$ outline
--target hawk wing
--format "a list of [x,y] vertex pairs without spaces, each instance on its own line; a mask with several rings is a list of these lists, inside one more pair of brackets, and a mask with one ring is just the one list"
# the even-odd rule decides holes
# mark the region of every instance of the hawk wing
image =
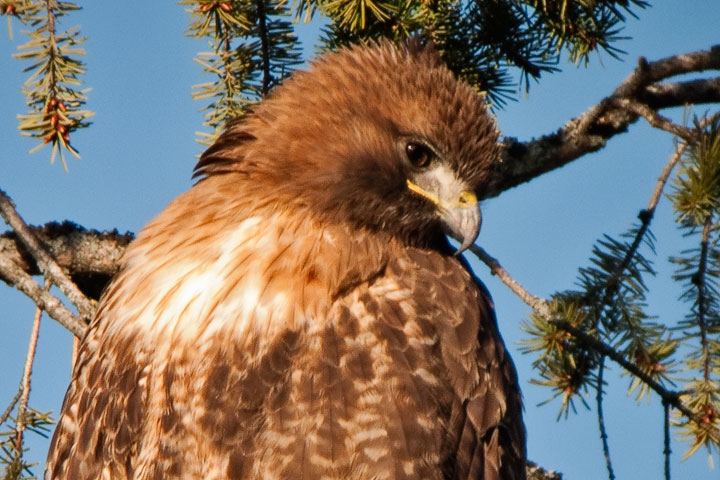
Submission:
[[457,441],[456,453],[449,470],[454,474],[448,478],[498,480],[524,480],[526,459],[524,424],[522,418],[522,400],[514,365],[506,350],[498,330],[492,300],[485,287],[478,279],[473,278],[479,293],[478,301],[480,313],[480,322],[478,334],[477,357],[480,376],[479,381],[468,397],[454,404],[451,416],[451,430]]
[[65,397],[56,429],[51,442],[45,472],[45,479],[74,479],[131,478],[133,470],[131,460],[136,457],[146,418],[148,395],[148,371],[133,352],[142,344],[128,340],[117,344],[103,353],[97,348],[99,343],[90,332],[82,345],[73,374],[73,378]]
[[522,416],[522,401],[515,368],[499,333],[492,300],[485,286],[474,276],[466,263],[451,256],[440,256],[433,252],[415,251],[410,253],[412,261],[421,267],[422,277],[426,277],[418,286],[418,297],[425,295],[438,311],[436,315],[443,362],[455,393],[449,415],[445,455],[444,477],[448,479],[525,480],[525,431]]
[[[122,334],[111,335],[107,327],[119,320],[103,312],[118,305],[131,305],[133,291],[143,291],[142,283],[117,282],[110,289],[89,336],[85,339],[50,450],[45,478],[238,479],[296,478],[363,479],[369,478],[523,480],[524,442],[520,398],[514,369],[500,338],[487,292],[455,258],[421,250],[366,249],[356,244],[327,249],[312,271],[317,276],[322,265],[349,265],[350,258],[365,257],[365,267],[345,268],[337,297],[324,299],[331,307],[301,329],[288,329],[241,345],[222,332],[189,346],[148,339],[148,334],[132,328],[114,329]],[[199,328],[202,319],[178,319],[181,329]],[[266,276],[270,293],[280,272]],[[251,310],[265,307],[260,303],[243,307]],[[169,306],[164,311],[183,311]],[[186,338],[201,338],[200,332]]]

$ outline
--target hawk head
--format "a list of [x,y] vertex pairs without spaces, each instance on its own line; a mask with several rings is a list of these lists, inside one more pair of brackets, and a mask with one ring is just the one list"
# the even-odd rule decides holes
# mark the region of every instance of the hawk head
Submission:
[[383,42],[328,54],[314,63],[310,71],[299,72],[244,116],[231,122],[223,136],[201,157],[195,175],[206,178],[222,175],[240,175],[250,179],[257,191],[329,221],[394,237],[406,245],[427,248],[447,248],[444,231],[460,239],[462,251],[474,241],[479,231],[481,218],[476,195],[482,191],[491,166],[499,155],[498,134],[481,95],[471,87],[455,78],[432,48],[410,45],[396,46]]

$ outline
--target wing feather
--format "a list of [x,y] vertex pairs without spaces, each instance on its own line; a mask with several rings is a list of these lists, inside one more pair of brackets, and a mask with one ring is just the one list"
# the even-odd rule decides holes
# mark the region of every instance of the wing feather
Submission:
[[[50,446],[50,453],[46,466],[46,478],[100,478],[104,470],[115,478],[130,478],[133,473],[133,459],[137,453],[142,434],[144,413],[147,403],[146,369],[136,358],[97,355],[91,342],[81,350],[71,384],[66,395],[57,428]],[[126,345],[116,345],[118,354],[127,353]]]
[[484,285],[478,279],[473,278],[478,294],[479,316],[480,328],[478,332],[477,356],[480,369],[480,378],[469,398],[464,402],[465,418],[462,439],[458,447],[458,472],[464,473],[454,478],[463,479],[506,480],[524,480],[526,460],[524,424],[522,418],[522,400],[514,365],[506,350],[498,329],[492,301]]

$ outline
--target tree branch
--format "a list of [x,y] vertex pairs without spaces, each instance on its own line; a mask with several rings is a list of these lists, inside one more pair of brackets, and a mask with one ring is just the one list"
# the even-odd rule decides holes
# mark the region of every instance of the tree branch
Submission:
[[0,190],[0,214],[8,225],[14,230],[20,240],[37,262],[38,267],[47,278],[62,291],[77,308],[81,317],[89,320],[94,312],[95,307],[63,270],[47,252],[17,212],[11,200],[4,191]]
[[[28,227],[38,239],[46,250],[64,270],[68,272],[72,279],[88,297],[97,299],[107,283],[119,268],[119,261],[127,246],[135,236],[130,233],[120,234],[116,231],[101,232],[94,230],[87,230],[80,226],[71,222],[66,221],[60,224],[52,222],[40,227]],[[41,274],[36,261],[18,239],[15,232],[0,233],[0,257],[5,257],[29,275],[37,275]]]
[[[17,412],[15,445],[18,452],[23,452],[23,434],[26,427],[25,418],[27,410],[31,385],[32,371],[36,353],[39,334],[40,324],[43,312],[41,308],[37,307],[34,317],[33,326],[26,356],[21,385],[21,395],[18,404],[18,408]],[[48,291],[50,286],[47,280],[43,291]]]
[[81,338],[84,334],[86,329],[86,323],[72,313],[61,301],[38,285],[29,274],[25,273],[19,266],[4,256],[0,254],[0,278],[10,285],[15,287],[33,300],[37,306],[46,312],[49,316],[57,321],[75,335]]
[[617,101],[619,106],[635,114],[644,118],[652,127],[663,130],[681,138],[686,141],[692,141],[695,135],[691,129],[676,124],[669,119],[659,114],[647,105],[638,101],[627,98],[622,98]]
[[2,415],[0,415],[0,426],[5,423],[5,422],[9,417],[18,401],[19,401],[22,394],[22,390],[18,389],[15,395],[11,401],[6,408]]
[[641,380],[645,383],[660,396],[662,400],[678,410],[689,419],[695,422],[701,422],[701,418],[689,408],[682,403],[680,399],[681,393],[675,392],[667,389],[661,384],[650,376],[645,373],[641,368],[629,361],[619,352],[597,338],[583,331],[564,320],[550,319],[550,321],[558,327],[568,332],[588,347],[597,352],[613,360],[633,375]]
[[609,480],[615,480],[616,478],[612,464],[612,460],[610,455],[608,437],[605,421],[603,406],[603,394],[605,357],[602,355],[599,361],[597,386],[596,387],[596,398],[598,425],[602,444],[602,448],[605,460]]
[[265,0],[256,0],[256,10],[258,17],[258,34],[261,43],[262,63],[262,79],[261,94],[264,96],[270,91],[272,80],[270,69],[270,57],[268,32],[267,23],[267,16]]
[[654,109],[660,109],[679,106],[686,104],[697,104],[716,103],[720,97],[720,78],[713,78],[709,79],[701,79],[683,82],[666,83],[656,84],[647,87],[637,96],[638,100]]
[[531,294],[508,273],[501,265],[498,260],[490,255],[481,247],[473,243],[468,249],[490,268],[492,274],[498,276],[498,278],[525,303],[538,313],[544,316],[549,316],[551,312],[546,300]]
[[664,476],[665,480],[671,480],[670,461],[671,450],[670,443],[670,427],[669,410],[669,406],[667,402],[663,402],[664,418],[664,447],[663,451],[664,461]]
[[481,247],[471,246],[471,251],[477,255],[481,260],[489,266],[493,274],[497,275],[503,282],[527,304],[533,308],[537,314],[544,316],[557,327],[568,332],[589,348],[611,359],[620,365],[633,375],[645,383],[660,396],[662,400],[678,410],[689,419],[697,422],[701,421],[695,413],[681,402],[680,393],[669,390],[645,372],[639,367],[628,360],[619,352],[599,339],[574,326],[565,320],[553,318],[547,303],[544,299],[531,294],[521,285],[501,266],[497,260],[485,252]]
[[628,127],[638,119],[638,113],[628,109],[622,100],[643,104],[652,109],[683,106],[689,103],[720,103],[720,79],[716,78],[675,83],[657,84],[662,80],[681,74],[711,70],[720,70],[720,45],[709,50],[673,56],[653,62],[648,62],[641,57],[635,70],[617,87],[613,93],[555,132],[527,142],[522,142],[510,137],[504,138],[504,151],[489,180],[479,193],[482,198],[494,197],[504,191],[569,163],[584,155],[597,151],[605,147],[607,140],[620,133],[626,132]]
[[[77,284],[85,295],[97,299],[106,285],[119,268],[121,257],[125,249],[135,236],[129,233],[122,235],[116,231],[102,232],[87,229],[67,221],[60,224],[53,222],[41,227],[24,226],[46,253],[52,257],[58,266],[68,272],[72,281]],[[87,323],[75,315],[57,298],[40,287],[30,276],[41,274],[39,262],[20,240],[17,232],[7,232],[0,235],[0,279],[17,288],[29,297],[51,317],[78,337],[83,337]]]
[[[709,50],[673,56],[650,63],[641,58],[637,68],[606,98],[556,132],[528,142],[522,142],[506,137],[504,154],[483,193],[482,197],[492,197],[505,190],[562,166],[584,155],[601,149],[611,137],[626,130],[629,125],[637,120],[638,114],[627,109],[620,100],[639,103],[652,109],[680,106],[690,102],[701,103],[720,102],[720,78],[704,79],[673,83],[656,83],[671,76],[720,68],[720,45]],[[30,276],[45,271],[65,269],[73,280],[81,287],[71,295],[65,292],[74,303],[80,292],[97,299],[103,288],[119,268],[119,259],[132,238],[132,234],[120,235],[117,231],[101,233],[93,230],[89,231],[65,221],[61,224],[51,223],[43,227],[11,226],[17,232],[0,235],[0,278],[41,302],[46,312],[79,336],[85,326],[55,297],[38,293],[41,289]],[[472,251],[488,265],[512,289],[537,311],[548,311],[544,300],[531,295],[509,276],[504,276],[500,264],[479,247],[473,246]],[[80,300],[84,313],[93,308]],[[53,276],[53,282],[68,288],[65,281],[57,281]],[[30,239],[36,237],[38,241],[34,245]]]
[[[505,270],[497,260],[480,247],[473,244],[468,249],[490,268],[492,274],[497,275],[505,285],[509,287],[522,301],[528,305],[539,315],[544,317],[559,328],[568,332],[589,348],[614,361],[647,385],[658,394],[665,403],[675,408],[692,421],[698,423],[703,420],[689,408],[683,404],[680,398],[682,393],[669,390],[602,340],[593,336],[562,319],[554,318],[547,301],[530,293]],[[643,227],[647,227],[670,173],[686,148],[686,142],[679,145],[662,172],[649,202],[648,209],[641,212]],[[637,236],[634,243],[638,244],[641,237]],[[626,257],[622,264],[626,264],[629,259]],[[636,246],[630,250],[635,251]],[[618,274],[622,273],[621,269]]]

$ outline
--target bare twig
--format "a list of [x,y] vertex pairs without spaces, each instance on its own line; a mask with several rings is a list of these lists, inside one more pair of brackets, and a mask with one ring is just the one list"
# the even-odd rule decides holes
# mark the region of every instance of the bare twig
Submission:
[[15,264],[5,257],[0,254],[0,277],[17,288],[34,301],[36,305],[46,311],[50,317],[56,320],[75,335],[79,337],[83,336],[87,327],[85,323],[81,319],[77,317],[58,299],[48,292],[42,289],[32,278],[32,277],[23,271]]
[[15,406],[19,400],[22,393],[21,389],[18,390],[6,409],[0,417],[0,426],[7,420]]
[[490,268],[492,274],[497,275],[499,279],[524,302],[532,308],[538,313],[544,316],[550,316],[550,311],[546,300],[531,294],[508,273],[500,264],[498,260],[490,255],[481,247],[473,243],[468,249]]
[[39,241],[25,223],[17,212],[11,200],[4,191],[0,190],[0,214],[6,222],[17,234],[22,243],[36,260],[40,269],[47,278],[62,291],[77,308],[81,317],[88,320],[92,317],[95,308],[92,302],[88,299],[55,261],[45,250]]
[[681,138],[687,142],[691,142],[695,134],[691,129],[676,124],[669,119],[657,113],[658,112],[647,105],[636,100],[628,98],[621,98],[616,101],[619,106],[644,118],[652,127],[663,130]]
[[663,451],[664,459],[664,472],[665,480],[671,480],[670,458],[671,452],[670,432],[669,407],[668,403],[664,401],[663,403],[664,417],[664,447]]
[[654,212],[661,197],[662,193],[672,171],[684,153],[687,147],[687,142],[681,142],[677,147],[675,151],[663,169],[659,177],[648,204],[647,211],[655,213]]
[[[20,390],[21,394],[18,405],[16,425],[15,447],[18,452],[23,452],[23,433],[25,429],[25,416],[27,409],[31,385],[32,370],[36,351],[42,314],[43,310],[37,306],[36,310],[24,367]],[[47,280],[43,290],[48,292],[49,286]]]
[[260,37],[262,58],[262,73],[263,71],[261,92],[263,96],[269,92],[271,87],[272,77],[270,71],[270,57],[267,21],[267,16],[265,0],[255,0],[256,10],[258,17],[258,26],[259,30],[258,35]]
[[598,377],[596,389],[596,398],[598,422],[603,451],[609,480],[615,480],[615,476],[609,449],[608,438],[604,417],[603,404],[603,395],[604,371],[605,357],[601,356],[598,369]]

